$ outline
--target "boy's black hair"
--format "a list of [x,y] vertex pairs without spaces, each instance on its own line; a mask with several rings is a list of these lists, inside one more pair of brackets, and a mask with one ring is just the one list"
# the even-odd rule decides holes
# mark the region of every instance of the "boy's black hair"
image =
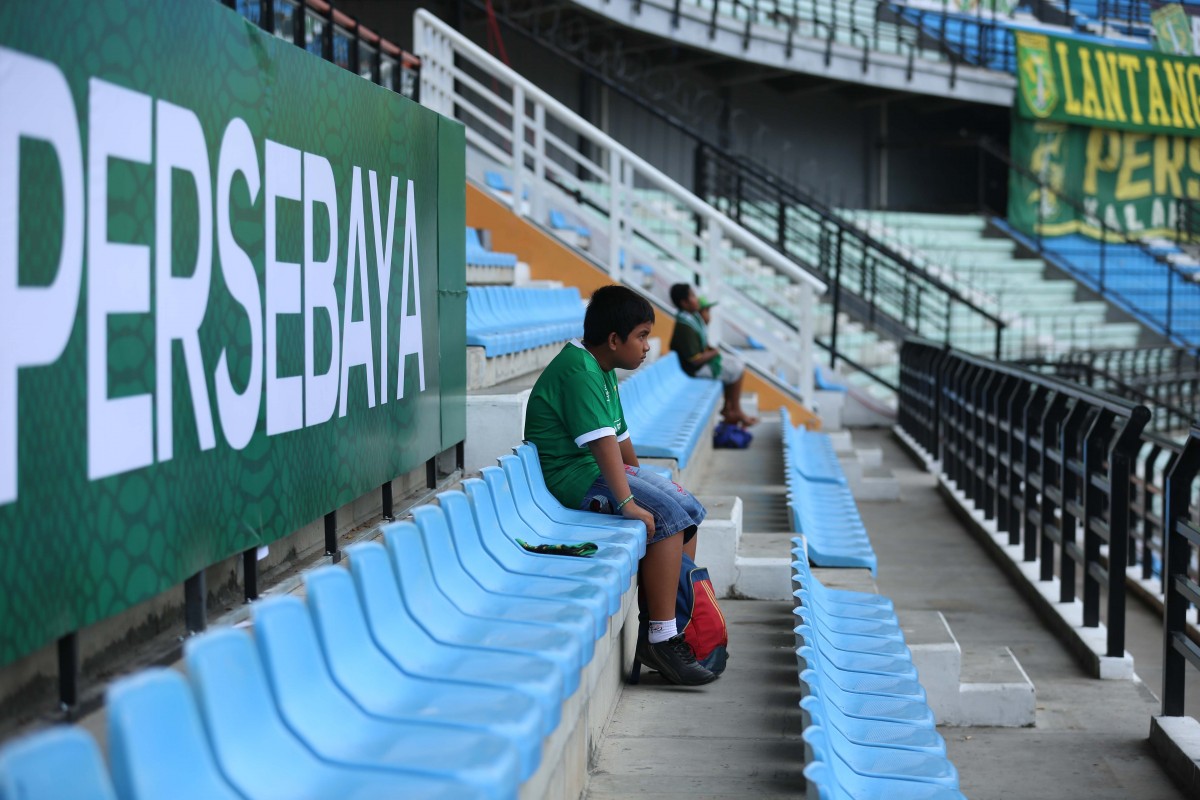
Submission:
[[635,327],[644,323],[653,323],[655,319],[654,308],[644,297],[627,287],[620,285],[609,285],[597,289],[593,294],[585,313],[583,342],[587,345],[596,345],[606,341],[610,333],[615,333],[622,341],[626,340]]
[[670,298],[673,304],[678,308],[682,309],[682,305],[692,291],[691,285],[687,283],[676,283],[671,286],[669,292]]

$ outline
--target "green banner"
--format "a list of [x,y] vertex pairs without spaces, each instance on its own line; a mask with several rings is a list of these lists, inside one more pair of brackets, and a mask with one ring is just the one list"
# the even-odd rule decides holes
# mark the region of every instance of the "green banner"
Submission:
[[1151,20],[1155,35],[1155,44],[1158,51],[1174,55],[1189,56],[1193,55],[1191,21],[1181,4],[1169,4],[1156,9],[1151,14]]
[[1008,221],[1024,233],[1048,236],[1077,233],[1099,238],[1106,228],[1109,238],[1176,237],[1177,198],[1200,199],[1200,138],[1158,135],[1014,119],[1011,140],[1011,156],[1017,169],[1010,171]]
[[1044,120],[1149,133],[1192,135],[1200,134],[1200,60],[1139,49],[1113,47],[1019,30],[1016,34],[1018,69],[1017,111],[1022,118]]
[[415,467],[463,438],[465,405],[464,139],[460,125],[267,34],[213,0],[47,0],[0,4],[0,549],[0,665],[172,587],[213,562],[277,539]]

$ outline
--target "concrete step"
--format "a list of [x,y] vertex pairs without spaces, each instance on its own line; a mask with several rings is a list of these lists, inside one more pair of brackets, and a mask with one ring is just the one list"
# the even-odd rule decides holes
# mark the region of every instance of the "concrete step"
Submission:
[[983,646],[961,647],[941,612],[929,610],[898,610],[898,615],[919,676],[939,725],[957,726],[1026,727],[1034,725],[1036,704],[1035,688],[1010,649],[1004,646]]

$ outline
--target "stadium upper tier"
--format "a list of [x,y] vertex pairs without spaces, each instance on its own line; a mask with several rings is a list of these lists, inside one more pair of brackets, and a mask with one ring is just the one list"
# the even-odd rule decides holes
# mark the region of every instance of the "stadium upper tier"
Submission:
[[1005,106],[1011,104],[1016,64],[1015,31],[1028,30],[1137,48],[1151,47],[1150,4],[1126,0],[1045,0],[1017,5],[1008,13],[980,2],[971,12],[948,0],[788,0],[779,3],[754,0],[575,0],[576,5],[642,32],[669,38],[674,42],[763,65],[852,82]]

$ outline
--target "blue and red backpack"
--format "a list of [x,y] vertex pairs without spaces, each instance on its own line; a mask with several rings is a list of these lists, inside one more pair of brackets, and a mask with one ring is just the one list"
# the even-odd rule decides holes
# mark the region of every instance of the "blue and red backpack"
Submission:
[[682,558],[681,571],[676,603],[676,616],[677,630],[683,634],[700,664],[716,674],[724,672],[728,655],[728,633],[725,619],[718,605],[707,568],[697,566],[685,552]]

